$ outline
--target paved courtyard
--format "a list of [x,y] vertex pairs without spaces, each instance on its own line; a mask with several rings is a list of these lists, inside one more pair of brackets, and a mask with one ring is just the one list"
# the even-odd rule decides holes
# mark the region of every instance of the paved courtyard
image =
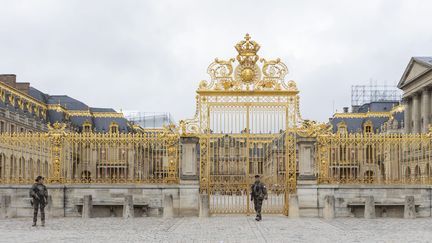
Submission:
[[105,243],[112,242],[321,242],[432,242],[432,218],[409,220],[391,218],[370,220],[349,218],[345,218],[328,221],[320,219],[305,218],[299,219],[289,219],[282,216],[265,217],[262,222],[255,222],[252,217],[238,216],[217,216],[206,219],[201,219],[193,217],[179,218],[168,220],[160,218],[138,218],[132,219],[110,218],[96,218],[84,220],[80,218],[61,218],[49,220],[46,227],[31,227],[31,219],[12,219],[0,220],[0,242],[101,242]]

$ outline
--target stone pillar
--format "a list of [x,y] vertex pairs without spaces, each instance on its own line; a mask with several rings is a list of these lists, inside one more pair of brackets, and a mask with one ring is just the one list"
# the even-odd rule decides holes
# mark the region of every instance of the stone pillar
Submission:
[[82,217],[83,218],[91,218],[92,216],[92,211],[93,207],[92,202],[92,195],[84,195],[83,200]]
[[420,128],[420,115],[421,117],[420,110],[420,99],[418,94],[416,94],[413,96],[412,107],[411,116],[413,123],[412,133],[420,133],[421,129]]
[[133,199],[133,195],[127,195],[124,197],[123,214],[123,218],[133,218],[134,216],[134,208]]
[[375,208],[374,197],[372,196],[367,196],[365,199],[365,205],[364,218],[369,219],[374,219],[376,216],[375,212]]
[[410,97],[405,97],[403,102],[404,104],[405,109],[404,112],[404,129],[405,133],[410,133],[412,130],[411,126],[411,122],[412,102],[410,101]]
[[429,122],[432,123],[432,90],[429,90]]
[[298,195],[296,194],[290,194],[289,197],[289,209],[288,214],[289,218],[299,218],[299,206]]
[[430,101],[429,90],[426,89],[422,91],[421,102],[421,110],[422,128],[422,133],[427,133],[428,131],[429,122],[430,114]]
[[409,219],[414,219],[416,218],[415,203],[414,196],[407,196],[405,197],[404,214],[404,218]]
[[202,218],[209,217],[209,210],[210,212],[209,205],[209,198],[208,194],[200,194],[199,209],[199,217]]
[[173,196],[170,194],[166,194],[168,195],[164,195],[163,208],[163,217],[166,218],[170,218],[174,217],[173,202]]
[[8,210],[11,200],[11,196],[9,195],[0,195],[0,219],[4,219],[8,218]]
[[327,195],[324,197],[324,201],[323,218],[326,219],[334,219],[335,217],[335,197],[332,195]]
[[298,159],[299,157],[299,180],[304,180],[302,179],[311,180],[316,179],[314,175],[314,151],[316,139],[314,138],[304,138],[300,138],[299,137],[297,141],[299,153]]
[[181,170],[180,179],[185,180],[197,180],[199,179],[198,172],[197,154],[199,139],[194,137],[182,137],[181,140],[182,145],[181,164],[180,166]]

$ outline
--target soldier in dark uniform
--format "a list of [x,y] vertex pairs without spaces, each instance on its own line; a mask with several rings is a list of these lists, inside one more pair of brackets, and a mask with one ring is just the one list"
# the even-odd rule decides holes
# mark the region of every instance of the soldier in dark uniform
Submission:
[[256,213],[257,214],[255,220],[260,221],[262,218],[261,213],[262,203],[264,199],[267,200],[267,190],[265,185],[261,182],[260,181],[260,176],[256,174],[255,178],[255,182],[251,187],[251,200],[252,202],[253,200]]
[[38,209],[40,209],[41,217],[41,225],[45,227],[45,213],[44,209],[48,202],[48,192],[46,186],[42,183],[44,183],[44,179],[42,176],[38,176],[35,181],[37,182],[31,187],[30,192],[30,197],[32,197],[32,203],[34,210],[33,225],[31,226],[36,226],[37,220]]

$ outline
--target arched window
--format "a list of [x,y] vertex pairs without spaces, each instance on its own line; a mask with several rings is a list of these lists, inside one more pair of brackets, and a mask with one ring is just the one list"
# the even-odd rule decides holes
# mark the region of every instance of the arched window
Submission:
[[21,157],[19,160],[19,178],[24,178],[25,176],[25,161],[24,157]]
[[384,180],[385,178],[385,167],[384,163],[381,163],[380,168],[381,176]]
[[35,178],[35,176],[34,172],[36,171],[34,169],[35,165],[34,167],[34,162],[32,158],[30,158],[28,162],[28,178],[33,179],[31,178]]
[[416,165],[415,168],[415,178],[417,178],[421,177],[421,171],[419,165]]
[[425,170],[424,171],[426,176],[429,177],[431,176],[430,166],[428,162],[425,167]]
[[42,175],[41,174],[41,163],[39,159],[37,160],[36,171],[36,176]]
[[9,175],[10,179],[14,178],[15,177],[16,179],[17,168],[16,164],[16,160],[14,156],[12,155],[11,154],[10,161],[10,166]]
[[373,163],[373,149],[372,144],[371,146],[370,144],[366,146],[366,162],[369,163]]
[[411,170],[409,166],[408,166],[405,171],[405,176],[406,178],[410,178],[411,174]]
[[44,166],[44,172],[43,170],[44,175],[42,176],[46,177],[49,177],[49,172],[48,163],[49,162],[45,161]]
[[5,155],[2,153],[0,153],[0,179],[3,179],[4,177],[4,176],[5,170],[4,172],[5,164]]

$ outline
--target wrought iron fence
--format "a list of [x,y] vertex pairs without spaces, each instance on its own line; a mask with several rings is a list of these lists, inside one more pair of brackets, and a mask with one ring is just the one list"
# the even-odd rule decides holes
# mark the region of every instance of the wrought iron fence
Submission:
[[91,133],[68,133],[61,129],[54,129],[48,133],[0,134],[0,183],[23,184],[32,183],[37,175],[45,176],[48,183],[174,183],[178,183],[179,137],[177,133],[166,130],[153,131],[137,134],[129,134],[107,133],[103,134]]
[[431,134],[325,134],[317,136],[317,153],[318,177],[320,183],[348,183],[403,184],[428,184],[432,183],[431,168],[431,159],[432,139]]

